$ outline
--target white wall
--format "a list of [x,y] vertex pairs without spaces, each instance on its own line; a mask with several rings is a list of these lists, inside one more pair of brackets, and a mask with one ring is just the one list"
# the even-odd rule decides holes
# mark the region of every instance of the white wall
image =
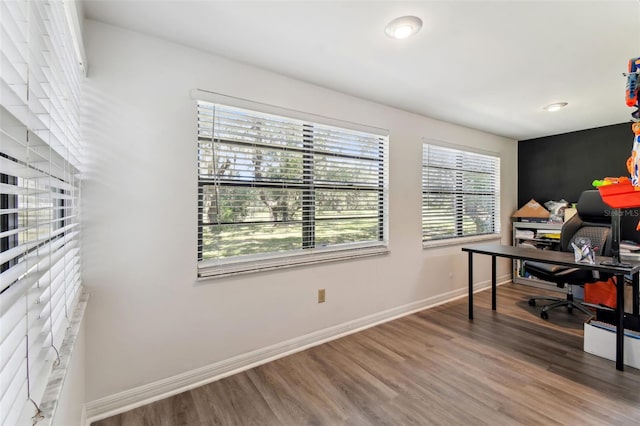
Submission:
[[[516,209],[517,146],[515,141],[438,121],[346,95],[188,48],[88,20],[85,25],[89,72],[85,101],[88,171],[83,189],[83,263],[84,283],[91,295],[87,316],[87,402],[229,358],[236,355],[402,305],[466,288],[466,257],[457,246],[425,250],[421,246],[421,145],[423,136],[502,153],[503,242],[509,242],[509,214]],[[196,197],[197,193],[195,103],[188,94],[194,87],[293,109],[390,129],[390,255],[196,283]],[[476,261],[477,281],[490,279],[489,259]],[[316,304],[317,288],[326,288],[327,303]],[[498,275],[509,275],[509,263],[500,261]]]

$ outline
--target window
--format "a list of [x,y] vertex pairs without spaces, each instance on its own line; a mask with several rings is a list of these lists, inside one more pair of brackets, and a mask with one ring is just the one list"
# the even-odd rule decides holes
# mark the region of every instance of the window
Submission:
[[386,248],[387,136],[202,101],[198,101],[198,239],[199,276],[206,277],[379,253]]
[[423,241],[428,245],[440,240],[483,235],[500,234],[500,158],[496,155],[477,153],[425,143],[423,147],[422,180],[422,229]]
[[58,358],[58,352],[74,308],[80,288],[80,242],[79,231],[80,161],[78,107],[81,74],[63,1],[23,1],[0,2],[0,19],[2,63],[0,67],[0,376],[0,425],[28,424],[41,418],[40,406],[46,385]]

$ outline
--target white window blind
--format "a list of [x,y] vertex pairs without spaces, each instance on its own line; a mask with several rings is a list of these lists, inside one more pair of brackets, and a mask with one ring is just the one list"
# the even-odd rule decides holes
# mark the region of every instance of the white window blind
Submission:
[[0,425],[31,424],[31,416],[36,421],[42,417],[38,408],[68,323],[80,286],[79,200],[80,192],[79,170],[81,158],[79,127],[79,86],[81,73],[63,1],[23,1],[0,1],[1,59],[0,80],[0,263]]
[[387,192],[387,136],[201,101],[198,101],[198,164],[199,204],[198,252],[200,277],[223,275],[354,256],[368,255],[386,248]]
[[483,154],[425,143],[423,147],[422,182],[422,233],[424,242],[463,237],[500,233],[500,158],[496,155]]

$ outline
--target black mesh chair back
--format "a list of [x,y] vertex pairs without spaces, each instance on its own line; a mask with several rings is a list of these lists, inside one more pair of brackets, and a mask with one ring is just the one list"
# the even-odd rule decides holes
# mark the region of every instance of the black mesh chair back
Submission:
[[[610,256],[611,250],[611,222],[612,210],[602,200],[598,190],[591,190],[582,192],[577,205],[577,214],[564,223],[561,230],[560,251],[575,252],[572,243],[587,239],[597,255]],[[570,313],[574,307],[590,316],[591,310],[579,303],[574,301],[570,285],[582,285],[606,279],[608,278],[584,269],[534,262],[525,262],[523,268],[526,273],[545,281],[553,283],[559,287],[569,286],[566,298],[561,298],[549,296],[534,296],[529,299],[529,306],[536,306],[536,300],[544,300],[553,302],[541,308],[540,314],[542,318],[548,319],[548,310],[565,305]]]

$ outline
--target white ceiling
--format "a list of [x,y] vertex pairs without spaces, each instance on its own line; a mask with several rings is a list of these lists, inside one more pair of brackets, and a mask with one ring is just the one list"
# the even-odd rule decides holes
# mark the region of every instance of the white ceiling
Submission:
[[[83,0],[86,17],[199,49],[332,89],[413,112],[520,140],[630,121],[630,109],[624,102],[626,80],[622,75],[631,57],[640,56],[640,4],[638,0],[616,1],[434,1],[412,2],[386,1],[256,1],[107,1]],[[424,21],[422,31],[410,39],[393,41],[384,34],[384,24],[402,15],[417,15]],[[543,105],[559,101],[569,102],[569,106],[559,112],[549,113],[542,110]]]

